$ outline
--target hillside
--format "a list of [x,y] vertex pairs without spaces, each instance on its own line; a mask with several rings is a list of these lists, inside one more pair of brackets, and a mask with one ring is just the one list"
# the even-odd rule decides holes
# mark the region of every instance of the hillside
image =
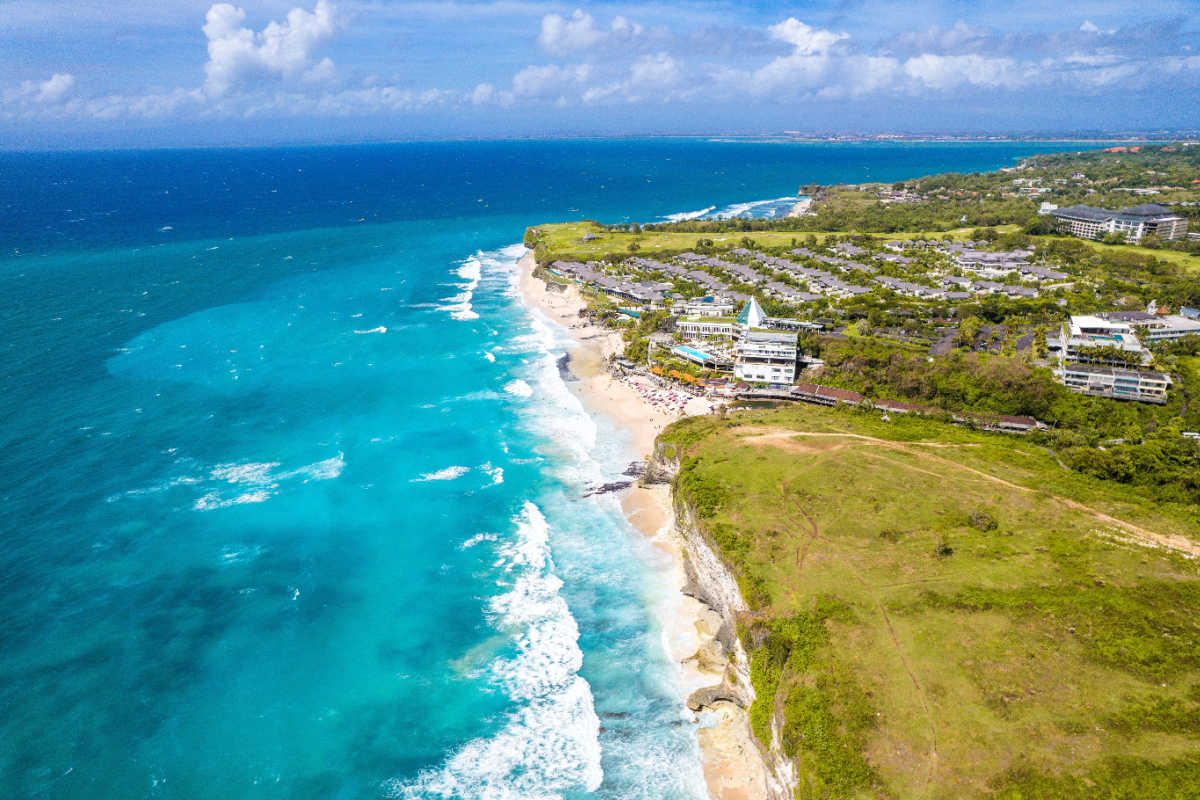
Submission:
[[765,741],[773,714],[783,721],[782,747],[800,766],[800,797],[1006,797],[1200,797],[1200,531],[1192,514],[1156,506],[1133,489],[1065,470],[1050,454],[1026,439],[975,432],[926,419],[901,418],[886,423],[874,412],[798,406],[682,420],[663,432],[659,445],[681,459],[674,490],[733,571],[751,608],[739,625],[758,699],[750,709],[752,728]]

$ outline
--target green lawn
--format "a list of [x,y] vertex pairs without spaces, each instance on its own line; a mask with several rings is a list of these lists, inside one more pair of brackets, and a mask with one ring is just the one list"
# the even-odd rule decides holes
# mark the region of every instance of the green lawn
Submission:
[[[760,231],[741,233],[708,234],[663,232],[645,232],[637,234],[627,231],[609,231],[590,222],[571,222],[533,226],[538,233],[538,241],[544,246],[547,260],[597,260],[608,254],[627,255],[630,243],[637,243],[639,255],[651,255],[665,251],[682,252],[696,247],[697,240],[704,238],[712,240],[717,248],[730,249],[741,246],[742,237],[750,237],[759,248],[791,247],[794,240],[800,244],[811,234],[821,242],[831,236],[844,236],[846,233],[823,233]],[[969,238],[973,229],[965,228],[946,232],[913,232],[872,235],[886,240],[899,239],[941,238],[948,236],[958,239]],[[583,242],[583,236],[589,233],[600,238],[592,241]]]
[[1033,238],[1040,240],[1078,241],[1100,252],[1112,251],[1143,256],[1152,256],[1172,264],[1184,267],[1190,270],[1200,271],[1200,255],[1164,249],[1151,249],[1130,245],[1107,245],[1084,239],[1079,239],[1072,237],[1049,235],[1041,235]]
[[[1200,543],[1196,516],[1157,507],[1126,487],[1109,485],[1062,469],[1048,454],[1018,437],[973,432],[931,420],[901,417],[889,423],[869,412],[794,406],[676,422],[660,439],[683,450],[676,492],[695,507],[756,611],[742,625],[758,696],[751,719],[760,732],[773,709],[785,710],[784,745],[802,766],[802,797],[986,797],[1003,790],[1013,797],[1113,796],[1118,786],[1135,787],[1130,796],[1189,796],[1200,776],[1200,572],[1195,561],[1151,544],[1150,535]],[[1108,758],[1128,758],[1115,770]]]

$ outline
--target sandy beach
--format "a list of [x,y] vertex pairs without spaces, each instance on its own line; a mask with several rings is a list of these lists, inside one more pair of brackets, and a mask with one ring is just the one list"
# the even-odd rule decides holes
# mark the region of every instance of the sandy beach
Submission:
[[[530,252],[520,262],[520,290],[526,303],[565,327],[580,346],[571,351],[570,370],[580,380],[572,385],[587,406],[629,430],[639,458],[646,459],[652,453],[656,437],[667,424],[681,417],[713,412],[715,402],[659,386],[643,376],[616,378],[605,369],[606,359],[624,349],[620,334],[588,322],[578,315],[586,304],[576,286],[552,290],[532,275],[535,263]],[[655,546],[671,556],[671,582],[681,590],[655,608],[662,627],[665,648],[681,669],[682,702],[695,690],[721,682],[725,661],[705,657],[707,646],[716,634],[721,618],[702,603],[682,593],[686,579],[668,486],[660,485],[646,487],[634,486],[623,493],[622,504],[628,518]],[[738,716],[723,712],[705,715],[699,731],[705,777],[710,796],[715,800],[756,800],[767,796],[759,754],[746,752],[755,747],[743,714]]]
[[786,216],[790,218],[799,217],[804,215],[809,212],[813,201],[811,198],[805,198],[800,200],[792,206]]

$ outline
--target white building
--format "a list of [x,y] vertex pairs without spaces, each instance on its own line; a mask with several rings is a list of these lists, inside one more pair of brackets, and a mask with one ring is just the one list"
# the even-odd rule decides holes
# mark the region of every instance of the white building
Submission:
[[1102,363],[1118,366],[1123,363],[1110,359],[1106,361],[1096,353],[1098,348],[1110,347],[1133,355],[1141,363],[1149,363],[1151,356],[1134,334],[1131,325],[1122,321],[1110,320],[1090,315],[1072,315],[1069,321],[1063,325],[1058,340],[1047,340],[1048,349],[1058,353],[1060,360],[1081,362]]
[[734,305],[731,300],[721,297],[697,299],[685,300],[679,309],[680,314],[686,316],[696,316],[710,318],[732,316],[734,312]]
[[1165,241],[1181,238],[1187,233],[1188,222],[1186,218],[1177,215],[1165,206],[1154,204],[1144,204],[1115,211],[1083,205],[1075,205],[1056,209],[1049,212],[1055,219],[1060,230],[1074,236],[1091,239],[1099,239],[1110,233],[1122,233],[1128,242],[1137,242],[1147,235],[1154,234]]
[[1076,392],[1115,399],[1132,400],[1162,404],[1166,402],[1167,389],[1170,383],[1169,376],[1156,372],[1125,369],[1098,365],[1063,362],[1060,367],[1059,376],[1065,386]]
[[751,298],[736,318],[741,331],[735,350],[734,376],[743,381],[775,383],[790,385],[794,382],[797,362],[797,333],[793,332],[768,330],[763,327],[767,324],[767,316],[756,300]]
[[735,349],[734,376],[742,381],[774,383],[789,385],[794,382],[797,362],[797,334],[788,332],[751,329],[744,331]]
[[718,317],[714,318],[702,317],[690,317],[677,320],[676,325],[677,329],[689,338],[720,337],[730,338],[734,336],[738,328],[732,317]]

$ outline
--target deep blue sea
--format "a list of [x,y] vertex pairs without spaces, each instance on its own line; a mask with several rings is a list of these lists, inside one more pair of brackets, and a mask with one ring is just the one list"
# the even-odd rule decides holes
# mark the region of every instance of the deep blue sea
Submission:
[[636,455],[620,430],[586,412],[555,362],[570,346],[561,328],[522,305],[514,287],[524,226],[557,219],[652,220],[686,212],[772,213],[801,183],[898,179],[941,171],[993,169],[1037,151],[1080,149],[1076,144],[831,145],[624,140],[411,144],[319,148],[0,155],[0,691],[0,796],[7,798],[703,798],[693,720],[685,710],[653,610],[670,592],[660,555],[626,522],[613,495],[582,497],[587,487],[615,478]]

